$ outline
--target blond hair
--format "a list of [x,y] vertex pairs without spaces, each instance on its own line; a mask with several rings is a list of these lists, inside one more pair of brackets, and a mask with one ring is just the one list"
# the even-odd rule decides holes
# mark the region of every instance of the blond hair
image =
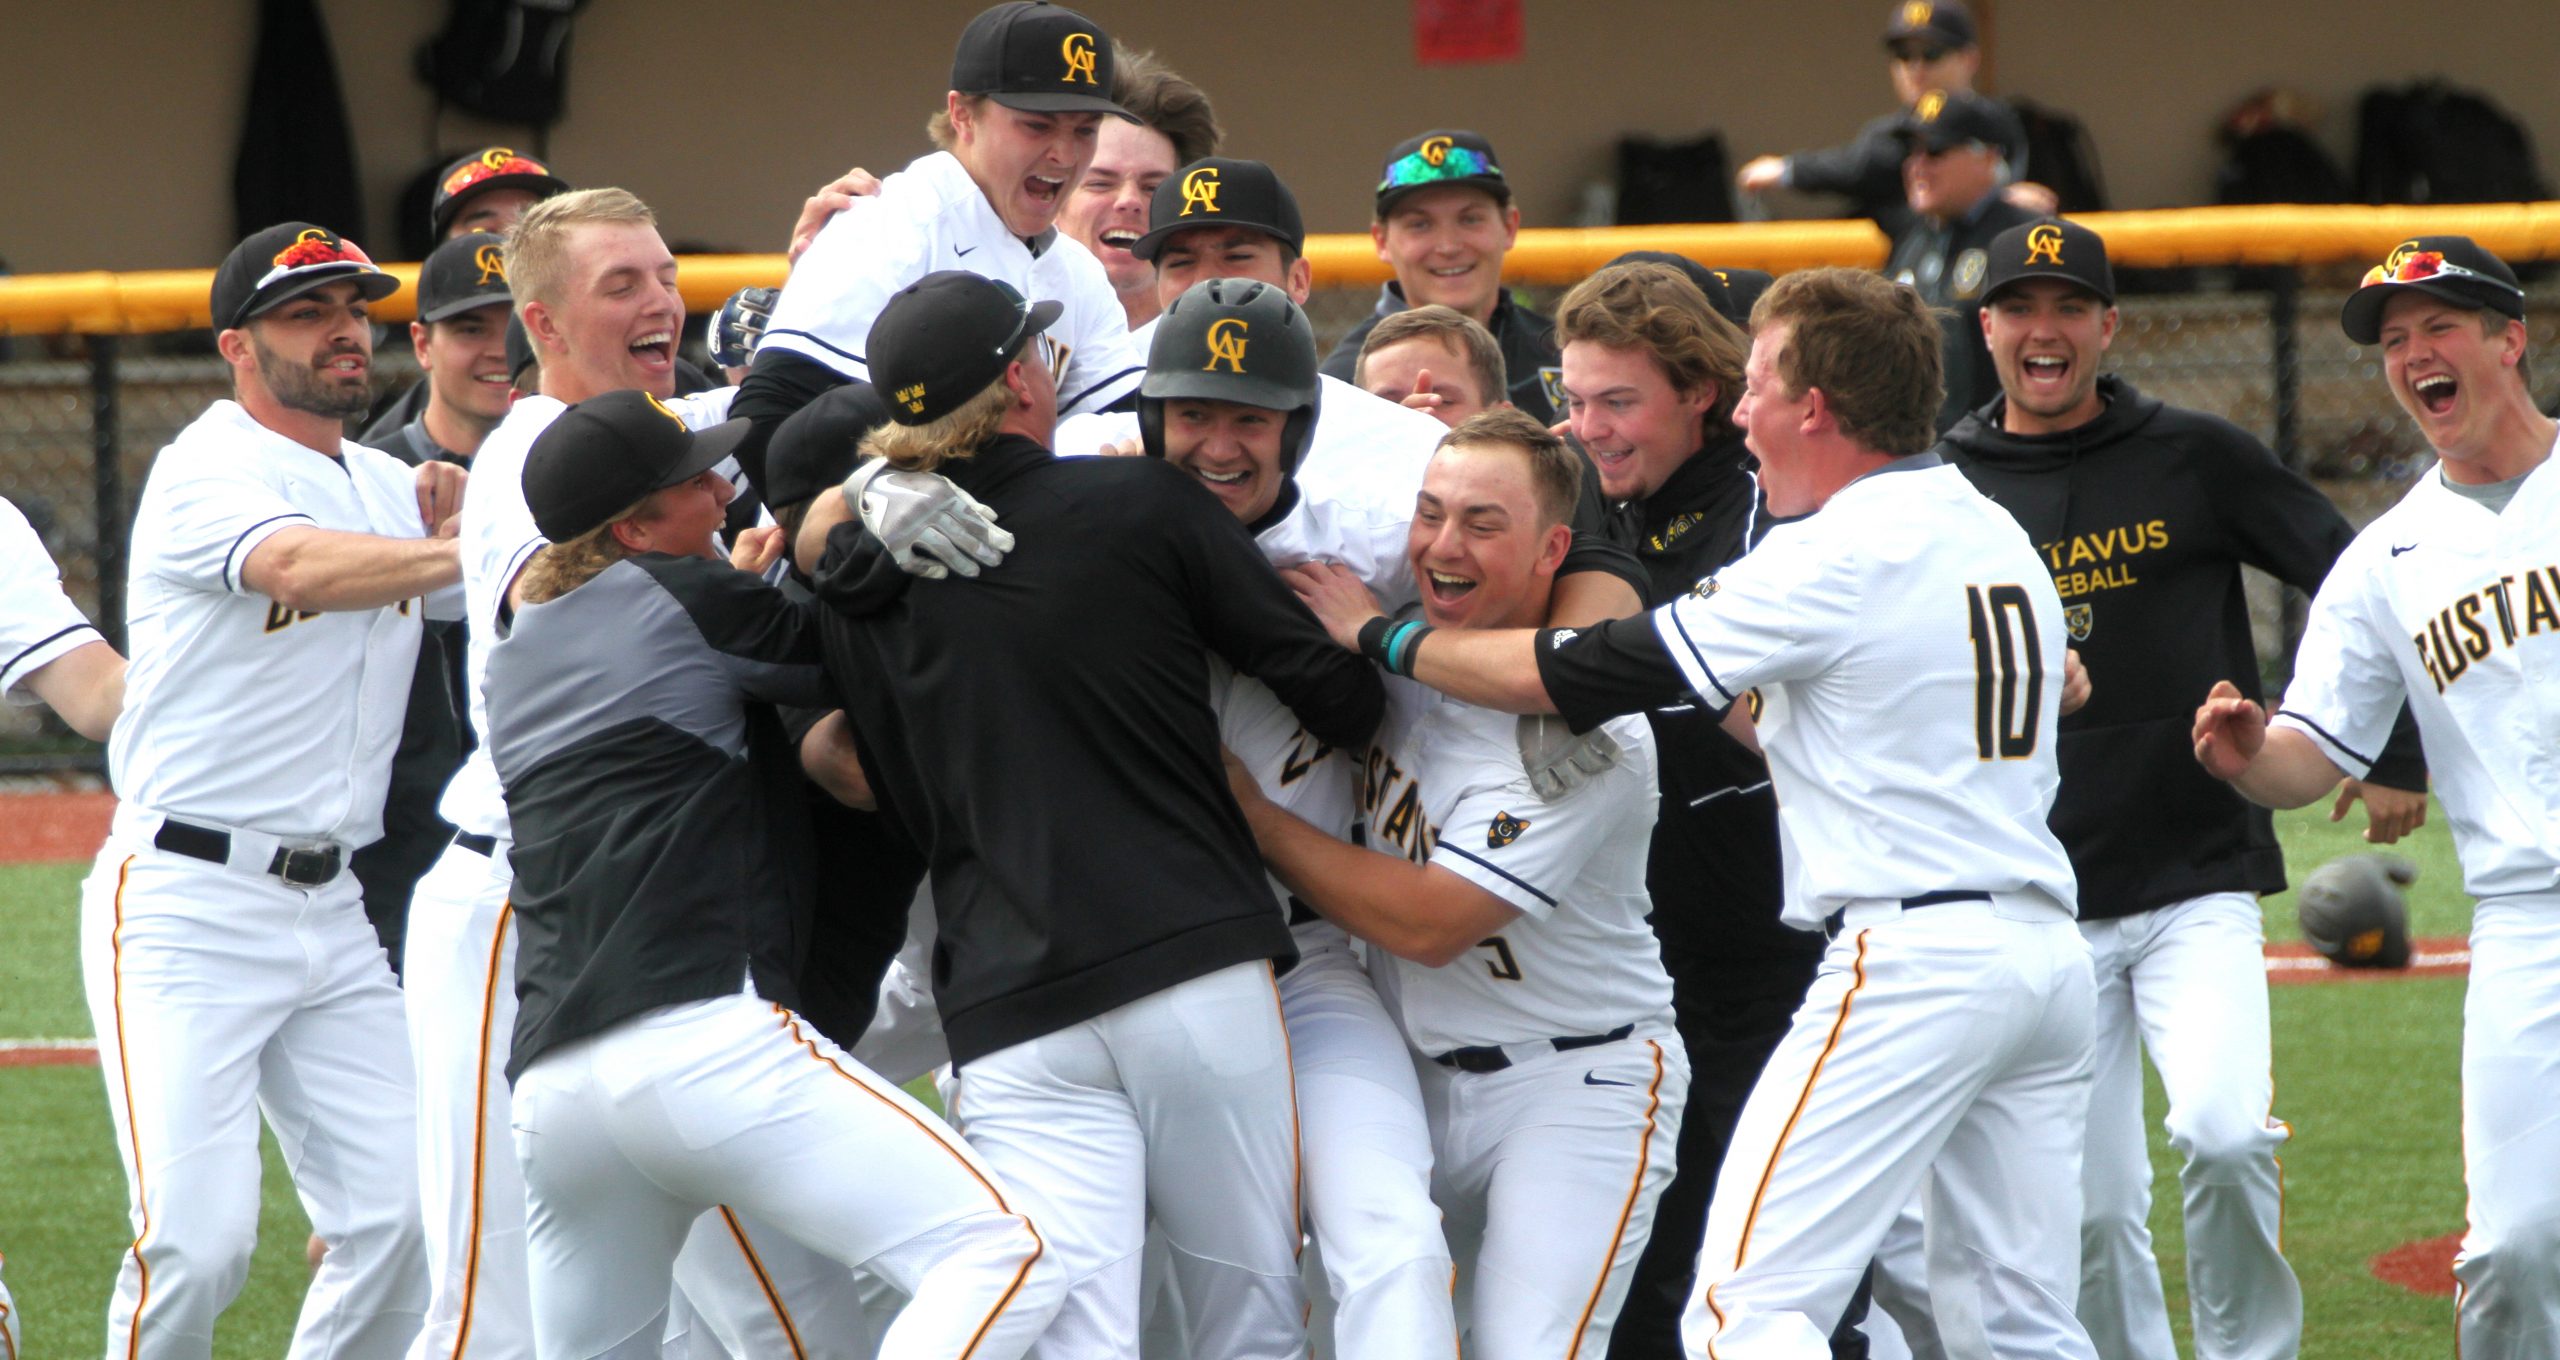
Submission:
[[655,497],[654,491],[597,527],[564,542],[544,544],[529,558],[521,574],[520,594],[523,604],[546,603],[573,591],[613,565],[636,555],[613,535],[613,526],[633,518]]
[[534,204],[506,233],[504,259],[509,287],[519,312],[531,301],[557,306],[570,273],[569,240],[575,228],[588,224],[636,222],[654,227],[657,221],[651,208],[624,189],[608,187],[565,192]]
[[945,462],[970,457],[980,447],[992,440],[1018,401],[1008,383],[998,379],[950,413],[931,422],[915,426],[892,423],[876,429],[864,439],[860,451],[863,457],[881,458],[900,470],[931,471]]

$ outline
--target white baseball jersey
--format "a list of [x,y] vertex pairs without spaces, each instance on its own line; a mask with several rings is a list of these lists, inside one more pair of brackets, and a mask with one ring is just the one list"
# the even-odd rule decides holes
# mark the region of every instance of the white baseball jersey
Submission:
[[24,706],[40,702],[24,682],[48,663],[81,646],[104,640],[62,590],[59,571],[30,523],[14,504],[0,497],[0,692],[13,704]]
[[[1359,577],[1391,612],[1418,599],[1407,553],[1410,523],[1425,470],[1445,428],[1429,416],[1383,400],[1329,376],[1324,378],[1318,417],[1296,477],[1299,501],[1285,517],[1256,535],[1267,558],[1280,568],[1318,559],[1339,563]],[[1117,412],[1076,416],[1061,422],[1053,442],[1061,456],[1091,456],[1107,445],[1138,438],[1136,415]]]
[[[530,395],[518,400],[475,455],[461,518],[462,572],[469,643],[466,654],[466,709],[479,742],[447,786],[438,813],[463,832],[512,839],[500,782],[488,751],[488,718],[484,697],[487,659],[499,641],[498,616],[507,592],[533,553],[548,541],[537,527],[523,492],[522,474],[532,443],[568,406],[553,397]],[[725,420],[737,389],[725,387],[673,399],[666,403],[692,430],[706,429]]]
[[2384,741],[2404,696],[2418,719],[2431,778],[2448,814],[2469,893],[2482,897],[2550,891],[2560,884],[2560,470],[2548,459],[2526,478],[2502,513],[2448,490],[2432,472],[2350,543],[2316,597],[2297,658],[2295,676],[2274,722],[2305,733],[2341,768],[2362,777]]
[[1657,767],[1649,725],[1639,716],[1603,725],[1623,753],[1616,766],[1553,801],[1533,793],[1520,759],[1516,716],[1459,702],[1411,681],[1389,678],[1387,712],[1366,761],[1361,797],[1370,848],[1450,870],[1516,909],[1521,917],[1453,963],[1433,969],[1372,950],[1370,962],[1382,996],[1418,1052],[1431,1056],[1456,1048],[1598,1034],[1666,1013],[1673,993],[1650,924],[1645,871],[1658,802]]
[[1083,245],[1053,229],[1030,243],[1012,233],[956,157],[938,151],[885,178],[876,195],[859,199],[827,223],[794,267],[759,346],[797,353],[850,378],[867,380],[866,339],[880,311],[897,291],[938,270],[966,270],[1007,283],[1029,301],[1058,301],[1065,310],[1044,335],[1062,352],[1058,383],[1060,412],[1099,410],[1135,390],[1146,355],[1131,342],[1124,311],[1100,264]]
[[[1357,753],[1337,750],[1306,732],[1297,715],[1258,679],[1242,674],[1213,654],[1211,664],[1211,703],[1218,716],[1222,743],[1251,772],[1267,798],[1330,836],[1350,840],[1357,812],[1353,767]],[[1338,928],[1320,918],[1308,919],[1287,909],[1292,898],[1284,886],[1271,878],[1273,893],[1299,932],[1302,952],[1319,937],[1337,942],[1347,938]]]
[[436,617],[452,617],[459,604],[450,591],[387,608],[328,612],[291,610],[251,591],[242,578],[243,562],[271,535],[296,526],[410,539],[424,537],[412,470],[393,456],[346,441],[334,460],[259,424],[232,400],[218,401],[161,451],[149,475],[133,527],[129,588],[127,699],[109,742],[110,780],[125,802],[183,819],[359,847],[378,838],[391,757],[401,733],[426,604]]
[[2046,825],[2058,783],[2054,751],[2066,643],[2061,607],[2043,563],[2012,517],[1930,454],[1866,475],[1837,492],[1816,515],[1774,528],[1756,549],[1651,616],[1663,643],[1697,695],[1720,707],[1760,690],[1758,729],[1778,799],[1786,891],[1783,920],[1810,931],[1850,903],[1950,892],[2004,893],[2030,888],[2076,911],[2076,885],[2066,854]]

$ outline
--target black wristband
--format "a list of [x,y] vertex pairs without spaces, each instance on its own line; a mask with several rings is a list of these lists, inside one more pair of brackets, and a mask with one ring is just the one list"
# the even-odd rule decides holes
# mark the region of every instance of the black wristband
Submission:
[[1370,619],[1361,626],[1356,636],[1357,648],[1362,655],[1381,667],[1390,669],[1384,647],[1386,637],[1393,624],[1391,618],[1381,615]]

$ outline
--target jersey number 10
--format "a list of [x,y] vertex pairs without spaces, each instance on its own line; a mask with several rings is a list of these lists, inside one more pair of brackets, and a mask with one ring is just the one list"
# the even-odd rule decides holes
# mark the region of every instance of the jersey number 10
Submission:
[[2029,597],[2022,585],[1968,586],[1967,590],[1970,634],[1977,671],[1975,718],[1978,753],[1981,760],[2024,758],[2035,752],[2044,667]]

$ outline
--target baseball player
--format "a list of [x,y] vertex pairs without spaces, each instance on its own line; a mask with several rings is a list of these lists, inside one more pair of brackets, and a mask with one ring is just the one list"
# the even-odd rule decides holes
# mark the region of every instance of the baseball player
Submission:
[[779,527],[751,532],[726,564],[713,546],[732,490],[713,469],[747,428],[734,420],[699,436],[651,393],[624,390],[589,398],[549,422],[528,453],[521,480],[528,509],[548,540],[519,577],[512,623],[487,660],[485,705],[511,823],[512,904],[522,931],[511,1059],[515,1139],[523,1173],[536,1352],[552,1356],[655,1352],[678,1251],[705,1211],[749,1210],[813,1249],[891,1280],[908,1301],[881,1338],[880,1357],[1020,1356],[1058,1306],[1063,1276],[1035,1227],[941,1121],[805,1025],[792,1006],[814,891],[797,767],[770,702],[814,703],[823,695],[812,613],[755,576],[780,548]]
[[2475,1360],[2552,1355],[2560,1337],[2560,1083],[2560,778],[2554,774],[2553,677],[2560,662],[2560,479],[2550,469],[2556,430],[2528,395],[2524,294],[2509,266],[2465,236],[2424,236],[2401,242],[2348,299],[2341,320],[2350,339],[2379,348],[2386,384],[2441,461],[2341,553],[2314,602],[2290,687],[2273,717],[2229,680],[2217,683],[2194,717],[2194,753],[2207,770],[2265,807],[2301,807],[2371,767],[2404,700],[2414,712],[2475,907],[2463,1040],[2463,1139],[2470,1221],[2456,1265],[2460,1353]]
[[502,146],[490,146],[458,158],[441,170],[430,204],[430,233],[440,241],[475,232],[503,234],[535,203],[569,190],[571,185],[538,160]]
[[1327,628],[1388,667],[1468,702],[1533,711],[1557,708],[1579,725],[1683,700],[1740,715],[1753,692],[1780,806],[1787,921],[1832,936],[1824,967],[1743,1111],[1717,1185],[1685,1337],[1693,1356],[1818,1356],[1891,1222],[1925,1183],[1931,1222],[1930,1284],[1949,1353],[2090,1357],[2089,1343],[2065,1303],[2076,1277],[2079,1163],[2090,1056],[2091,981],[2067,857],[2043,823],[2057,781],[2052,751],[2064,648],[2059,603],[2017,526],[1925,450],[1937,397],[1938,328],[1914,293],[1866,272],[1818,269],[1781,278],[1757,304],[1743,399],[1737,411],[1778,526],[1753,551],[1670,606],[1588,630],[1464,632],[1332,610]]
[[760,425],[738,454],[751,479],[758,474],[770,428],[830,385],[869,377],[864,339],[888,297],[932,271],[964,269],[1006,282],[1028,298],[1057,301],[1065,311],[1050,338],[1063,412],[1099,410],[1128,400],[1145,366],[1112,284],[1088,249],[1057,231],[1058,214],[1094,155],[1096,125],[1104,118],[1135,118],[1108,96],[1115,87],[1113,42],[1099,24],[1044,0],[1007,0],[975,17],[960,36],[945,106],[930,122],[937,150],[882,181],[879,191],[829,219],[796,264],[777,304],[737,409]]
[[[2285,886],[2272,820],[2193,766],[2188,698],[2228,675],[2255,689],[2258,669],[2239,572],[2245,563],[2313,591],[2354,534],[2327,498],[2242,431],[2214,417],[2166,406],[2099,368],[2116,328],[2113,277],[2102,238],[2080,224],[2049,218],[2008,229],[1990,242],[1981,323],[2004,393],[1950,431],[1939,451],[2021,523],[2046,559],[2073,644],[2105,682],[2060,728],[2062,782],[2051,824],[2072,857],[2097,979],[2097,1053],[2086,1158],[2080,1316],[2101,1356],[2171,1360],[2175,1353],[2147,1228],[2152,1173],[2142,1125],[2141,1041],[2166,1091],[2168,1141],[2182,1154],[2189,1292],[2199,1357],[2273,1360],[2301,1349],[2301,1292],[2280,1251],[2281,1186],[2276,1157],[2290,1130],[2274,1113],[2259,895]],[[2425,776],[2409,732],[2378,780],[2416,790],[2399,796],[2423,809]]]
[[[425,376],[415,389],[426,398],[405,421],[397,410],[366,429],[360,440],[414,466],[440,461],[467,468],[482,441],[505,415],[511,398],[503,344],[510,305],[500,236],[463,232],[439,244],[420,268],[418,318],[409,325],[409,338]],[[383,837],[355,854],[351,868],[363,890],[366,909],[397,972],[404,965],[406,920],[416,884],[451,839],[454,828],[437,815],[436,805],[471,741],[461,708],[463,627],[459,620],[428,621],[385,799]]]
[[1036,338],[1063,309],[962,271],[932,274],[892,301],[867,339],[873,374],[897,424],[870,437],[869,450],[901,466],[934,465],[998,512],[1021,541],[1002,569],[974,582],[883,578],[854,556],[859,526],[837,525],[819,581],[828,668],[856,733],[869,783],[928,854],[939,926],[933,979],[958,1076],[948,1105],[971,1142],[1016,1190],[1069,1273],[1069,1299],[1036,1355],[1125,1357],[1136,1350],[1140,1245],[1151,1209],[1180,1260],[1194,1355],[1291,1356],[1304,1353],[1295,1100],[1272,962],[1295,952],[1219,770],[1208,661],[1212,651],[1283,696],[1321,745],[1365,742],[1381,701],[1373,671],[1348,667],[1261,560],[1246,532],[1188,477],[1153,459],[1057,460],[1044,448],[1057,398]]
[[1432,304],[1403,310],[1379,320],[1364,339],[1350,382],[1374,396],[1427,413],[1450,429],[1484,410],[1508,403],[1502,355],[1496,340],[1483,325],[1449,307]]
[[[1509,714],[1452,701],[1400,680],[1362,775],[1365,846],[1295,817],[1238,780],[1238,794],[1275,873],[1321,913],[1370,945],[1372,971],[1414,1053],[1430,1121],[1434,1189],[1461,1265],[1467,1355],[1602,1357],[1673,1161],[1689,1069],[1670,1017],[1671,988],[1649,928],[1642,871],[1656,797],[1652,743],[1640,718],[1606,724],[1618,760],[1569,793],[1543,794],[1530,785]],[[1504,410],[1453,429],[1432,462],[1414,514],[1409,550],[1430,626],[1451,629],[1535,626],[1546,617],[1553,576],[1567,549],[1581,459],[1528,415]],[[1291,573],[1366,609],[1368,594],[1337,567],[1310,564]]]
[[104,742],[124,703],[126,664],[62,591],[59,570],[32,525],[12,502],[0,498],[0,693],[13,705],[46,704],[81,736]]
[[132,659],[108,754],[120,805],[82,899],[83,971],[136,1229],[108,1308],[107,1354],[206,1356],[216,1318],[246,1274],[258,1210],[260,1110],[275,1133],[326,1252],[302,1304],[297,1353],[399,1357],[417,1334],[425,1293],[410,1083],[397,989],[344,862],[374,838],[425,607],[445,612],[459,571],[450,526],[465,479],[448,464],[414,470],[342,436],[369,396],[370,304],[398,287],[360,249],[321,226],[285,222],[245,238],[217,270],[210,303],[237,399],[217,402],[157,456],[136,516],[129,588]]
[[1094,157],[1081,178],[1073,184],[1058,218],[1058,229],[1085,246],[1102,265],[1134,334],[1159,314],[1163,307],[1153,266],[1130,252],[1135,241],[1149,230],[1150,206],[1157,187],[1181,167],[1216,153],[1221,133],[1205,91],[1154,59],[1153,53],[1116,49],[1112,101],[1129,112],[1134,121],[1105,118],[1098,127]]
[[[418,1068],[419,1156],[435,1285],[424,1334],[438,1352],[522,1353],[533,1345],[524,1251],[523,1186],[508,1133],[510,1100],[504,1074],[518,1013],[516,932],[510,907],[510,830],[499,779],[484,739],[448,786],[440,810],[458,829],[454,841],[419,885],[410,924],[407,995],[410,1036]],[[557,195],[526,215],[509,236],[507,263],[518,310],[539,363],[543,393],[518,400],[475,457],[475,487],[460,520],[462,571],[469,639],[465,692],[474,732],[487,736],[486,657],[500,637],[519,572],[543,540],[524,499],[521,472],[532,441],[572,403],[619,390],[649,391],[701,428],[721,422],[735,388],[674,399],[674,343],[684,317],[669,255],[646,205],[622,190],[604,189]],[[795,1332],[805,1345],[851,1344],[807,1311],[859,1305],[802,1285],[842,1271],[791,1242],[762,1240],[746,1215],[703,1216],[676,1272],[693,1309],[733,1354],[767,1354]]]

